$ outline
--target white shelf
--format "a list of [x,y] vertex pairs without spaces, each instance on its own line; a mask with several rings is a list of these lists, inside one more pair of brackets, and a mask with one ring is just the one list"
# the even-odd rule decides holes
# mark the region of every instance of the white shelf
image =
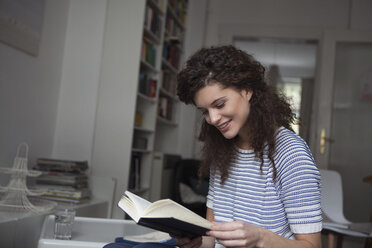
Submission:
[[144,35],[152,41],[153,43],[158,44],[160,43],[160,38],[155,35],[152,31],[145,27],[144,28]]
[[168,120],[162,117],[158,116],[157,117],[157,121],[161,124],[167,125],[170,126],[177,127],[178,125],[178,123],[170,120]]
[[175,95],[169,92],[163,88],[160,88],[160,94],[165,96],[171,99],[176,102],[179,102],[179,98]]
[[141,66],[145,69],[150,71],[154,73],[159,73],[160,71],[154,67],[154,66],[147,62],[141,59]]
[[135,125],[134,130],[147,133],[154,133],[155,131],[154,130],[141,127],[136,126]]
[[143,94],[138,92],[137,94],[139,99],[146,101],[150,103],[154,103],[152,104],[156,103],[156,98],[149,97]]
[[[178,115],[181,104],[177,97],[161,88],[162,84],[163,71],[167,71],[174,76],[179,71],[166,61],[162,57],[166,39],[174,39],[179,41],[175,49],[181,61],[183,53],[184,27],[168,4],[168,0],[136,0],[134,1],[110,1],[107,7],[107,19],[104,37],[104,45],[102,57],[100,87],[97,99],[98,103],[95,126],[95,138],[92,162],[96,175],[113,177],[118,181],[113,201],[118,202],[123,192],[134,181],[129,179],[138,178],[132,174],[135,163],[140,163],[140,189],[144,188],[143,197],[148,199],[151,193],[151,187],[146,187],[150,182],[155,147],[161,152],[178,151],[179,122]],[[159,101],[165,106],[169,106],[165,100],[159,97],[168,98],[172,113],[163,111],[173,117],[171,121],[158,116]],[[139,89],[153,90],[153,81],[148,85],[139,85],[141,77],[147,80],[156,81],[156,93],[153,98],[139,92]],[[165,33],[167,15],[174,19],[174,29],[169,34]],[[124,214],[119,210],[113,208],[113,218],[122,218]],[[159,30],[154,28],[152,20],[156,20]],[[142,147],[146,149],[133,148],[133,143],[138,147]],[[123,178],[122,175],[133,175]],[[141,126],[134,125],[141,122]],[[158,142],[164,144],[157,146]],[[155,14],[152,19],[151,14]],[[106,165],[103,169],[102,164]],[[180,36],[176,37],[179,32]]]
[[[178,143],[178,114],[181,103],[176,95],[168,91],[162,87],[164,71],[175,76],[179,70],[172,65],[162,56],[169,51],[162,51],[168,42],[172,44],[172,47],[167,49],[176,49],[181,57],[183,53],[184,25],[180,22],[175,13],[166,0],[160,0],[158,5],[154,0],[147,0],[147,7],[151,8],[160,14],[161,27],[159,31],[151,31],[146,28],[143,29],[144,39],[152,41],[152,47],[150,50],[154,49],[156,55],[155,60],[155,64],[151,65],[141,59],[140,66],[140,72],[153,80],[157,80],[157,92],[156,97],[151,98],[139,93],[137,99],[142,101],[137,101],[136,111],[141,112],[142,118],[142,124],[147,128],[134,127],[134,139],[147,139],[147,149],[136,149],[132,148],[132,152],[140,153],[141,155],[132,156],[132,171],[136,171],[136,163],[140,160],[141,173],[140,186],[144,192],[135,192],[141,194],[146,198],[150,197],[152,189],[146,187],[146,182],[150,182],[153,163],[153,155],[155,147],[161,152],[169,152],[169,150],[176,151]],[[181,36],[177,36],[166,32],[166,17],[174,19],[174,27]],[[175,88],[176,79],[171,79],[170,82],[167,78],[167,88]],[[158,112],[161,106],[163,116],[172,116],[171,120],[159,116]],[[162,34],[158,38],[154,33]],[[171,40],[177,40],[177,45]],[[152,26],[147,23],[147,27]]]
[[165,70],[167,70],[175,74],[178,72],[178,69],[173,66],[167,61],[163,58],[162,59],[162,63],[164,67],[163,68],[165,67]]
[[151,153],[152,151],[153,150],[142,149],[136,148],[132,148],[132,152],[145,153]]
[[[160,14],[162,16],[164,16],[164,10],[162,9],[163,7],[158,5],[154,0],[147,0],[147,4]],[[161,2],[163,2],[162,0]]]
[[185,30],[185,28],[184,24],[180,21],[175,12],[172,8],[172,7],[168,5],[167,11],[168,11],[171,16],[172,16],[175,21],[176,24],[183,30]]

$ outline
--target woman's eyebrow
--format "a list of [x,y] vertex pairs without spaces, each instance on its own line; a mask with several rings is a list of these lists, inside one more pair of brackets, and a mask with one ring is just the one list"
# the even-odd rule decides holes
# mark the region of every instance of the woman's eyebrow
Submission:
[[[211,104],[210,102],[210,106],[216,105],[218,101],[224,100],[228,97],[225,96],[222,96],[222,97],[215,99]],[[197,109],[202,111],[206,109],[203,107],[196,106]]]
[[216,105],[218,101],[219,101],[223,100],[227,98],[226,96],[222,96],[222,97],[216,99],[209,105]]
[[[226,96],[222,96],[222,97],[216,99],[211,103],[210,104],[211,106],[216,104],[218,101],[223,100],[227,98]],[[205,108],[202,107],[198,107],[197,105],[197,109],[201,110]]]

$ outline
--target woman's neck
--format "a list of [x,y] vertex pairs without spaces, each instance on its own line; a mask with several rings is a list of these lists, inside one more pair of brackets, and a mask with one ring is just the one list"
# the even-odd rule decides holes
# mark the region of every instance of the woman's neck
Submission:
[[245,150],[250,150],[254,148],[252,147],[250,142],[249,141],[249,137],[243,137],[239,135],[235,140],[235,145],[239,148]]

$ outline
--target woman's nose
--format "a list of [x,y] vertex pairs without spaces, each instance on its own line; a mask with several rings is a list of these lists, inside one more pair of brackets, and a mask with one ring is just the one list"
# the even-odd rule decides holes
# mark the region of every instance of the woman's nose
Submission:
[[210,124],[214,125],[218,124],[219,121],[221,117],[218,111],[216,110],[210,110],[209,113]]

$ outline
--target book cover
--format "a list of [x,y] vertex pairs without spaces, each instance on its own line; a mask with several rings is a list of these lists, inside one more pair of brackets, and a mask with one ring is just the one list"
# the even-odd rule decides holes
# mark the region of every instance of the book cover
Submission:
[[174,236],[181,237],[189,237],[191,238],[199,236],[205,236],[207,231],[210,230],[211,224],[212,223],[181,205],[169,199],[160,200],[152,203],[126,190],[125,194],[117,205],[130,216],[136,223],[159,231],[166,232]]

